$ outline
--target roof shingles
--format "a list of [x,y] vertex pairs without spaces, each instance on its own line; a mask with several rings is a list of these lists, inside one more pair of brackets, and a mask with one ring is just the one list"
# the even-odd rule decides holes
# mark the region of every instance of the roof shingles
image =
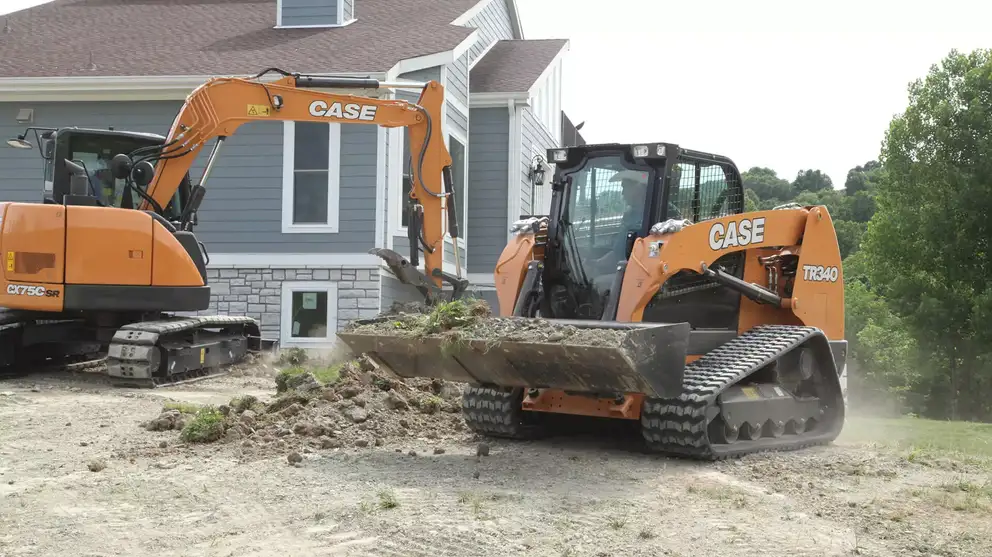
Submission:
[[469,36],[474,29],[449,24],[475,4],[478,0],[356,0],[357,21],[342,28],[274,29],[277,3],[273,0],[57,0],[6,16],[10,32],[0,32],[0,77],[249,75],[273,66],[293,73],[384,72],[401,60],[450,50]]
[[537,40],[502,40],[495,44],[472,69],[470,80],[470,92],[475,93],[512,93],[528,91],[562,49],[569,43],[566,39],[541,39]]

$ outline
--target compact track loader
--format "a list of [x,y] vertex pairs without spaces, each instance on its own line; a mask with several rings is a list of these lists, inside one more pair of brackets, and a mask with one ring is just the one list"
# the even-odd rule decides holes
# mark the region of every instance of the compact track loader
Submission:
[[[263,345],[257,321],[247,316],[180,316],[208,309],[210,296],[206,270],[209,259],[206,248],[192,232],[208,178],[224,141],[244,123],[255,121],[293,121],[406,127],[414,156],[412,192],[413,210],[411,254],[424,255],[427,274],[392,250],[373,249],[402,281],[415,286],[432,301],[443,295],[445,281],[454,287],[454,296],[463,291],[468,281],[442,271],[443,235],[458,236],[450,157],[441,130],[444,90],[437,81],[385,83],[370,79],[299,75],[271,68],[252,78],[218,78],[207,81],[188,96],[166,136],[108,129],[32,128],[8,142],[12,147],[34,148],[25,138],[33,131],[45,166],[45,188],[41,203],[0,202],[0,248],[5,264],[0,300],[0,375],[46,368],[78,368],[105,361],[113,382],[120,386],[154,387],[218,375]],[[422,90],[417,102],[325,92],[321,89],[352,90],[407,87]],[[215,141],[198,184],[191,185],[189,170],[208,142]],[[274,80],[261,79],[272,72],[280,75]]]
[[550,413],[637,421],[649,449],[708,460],[768,450],[794,449],[833,441],[843,427],[846,405],[846,343],[844,339],[844,296],[840,252],[831,218],[825,206],[790,206],[745,213],[742,181],[736,165],[728,158],[661,143],[588,145],[547,151],[548,160],[556,165],[550,215],[522,215],[494,269],[500,320],[515,320],[524,328],[535,319],[613,337],[613,344],[588,342],[589,334],[553,339],[518,337],[503,341],[466,339],[442,350],[436,339],[418,339],[360,329],[338,333],[352,347],[402,377],[438,377],[470,384],[463,394],[463,416],[474,431],[495,437],[524,438],[542,435]]

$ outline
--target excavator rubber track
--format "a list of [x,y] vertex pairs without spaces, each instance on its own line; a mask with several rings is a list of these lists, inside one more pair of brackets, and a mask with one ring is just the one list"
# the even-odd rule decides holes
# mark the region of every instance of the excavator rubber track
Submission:
[[127,324],[118,329],[108,349],[107,364],[110,381],[115,387],[152,388],[176,385],[226,375],[228,366],[242,362],[250,352],[260,351],[260,336],[258,323],[252,317],[212,315],[192,317],[179,316]]
[[[641,430],[650,450],[693,459],[718,460],[762,452],[795,450],[830,443],[837,437],[843,425],[845,408],[837,369],[822,331],[814,327],[772,325],[755,327],[685,366],[684,390],[677,398],[654,398],[645,400],[641,416]],[[811,347],[817,361],[815,377],[808,380],[816,384],[816,396],[796,397],[780,384],[760,379],[750,382],[760,372],[795,350]],[[728,402],[721,397],[730,393],[738,394],[745,389],[750,402],[758,401],[758,413],[751,412],[751,422],[739,427],[740,416],[732,417]],[[788,414],[789,409],[803,409],[797,413]],[[778,416],[774,415],[780,401]]]

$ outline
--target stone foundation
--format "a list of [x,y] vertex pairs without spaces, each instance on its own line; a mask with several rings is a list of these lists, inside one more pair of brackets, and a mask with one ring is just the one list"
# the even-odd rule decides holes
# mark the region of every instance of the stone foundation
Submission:
[[210,307],[199,314],[247,315],[260,321],[263,338],[279,339],[282,313],[282,290],[284,281],[325,283],[332,282],[337,284],[337,326],[339,330],[355,319],[373,317],[378,314],[380,306],[380,277],[378,269],[320,268],[301,267],[291,268],[209,268],[207,272],[211,293]]

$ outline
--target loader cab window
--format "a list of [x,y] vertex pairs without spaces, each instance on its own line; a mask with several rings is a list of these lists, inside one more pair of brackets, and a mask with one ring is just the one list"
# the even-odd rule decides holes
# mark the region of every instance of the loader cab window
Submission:
[[562,272],[560,285],[580,300],[577,308],[573,307],[561,317],[598,318],[618,261],[625,259],[628,232],[639,232],[642,228],[650,181],[654,177],[650,167],[631,164],[621,156],[604,156],[590,158],[574,172],[565,172],[573,178],[567,194],[566,208],[561,223],[563,248],[559,265]]
[[684,161],[676,164],[673,168],[668,190],[668,218],[683,218],[697,222],[740,213],[743,209],[743,198],[738,184],[731,178],[732,174],[722,165],[699,161]]

